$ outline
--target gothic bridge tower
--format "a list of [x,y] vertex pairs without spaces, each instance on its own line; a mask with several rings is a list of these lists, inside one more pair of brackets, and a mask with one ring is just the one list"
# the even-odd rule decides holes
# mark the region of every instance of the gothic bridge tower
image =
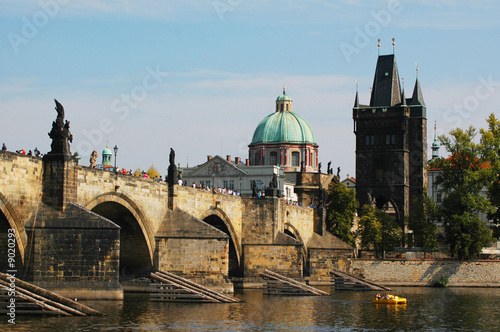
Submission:
[[357,90],[353,109],[354,131],[356,138],[356,189],[357,199],[361,206],[371,204],[394,215],[399,225],[404,228],[404,217],[408,215],[412,209],[413,199],[421,196],[427,181],[426,171],[427,151],[426,135],[427,131],[426,108],[418,79],[418,70],[412,97],[406,99],[404,91],[401,87],[395,56],[396,55],[379,55],[376,67],[369,105],[360,105]]

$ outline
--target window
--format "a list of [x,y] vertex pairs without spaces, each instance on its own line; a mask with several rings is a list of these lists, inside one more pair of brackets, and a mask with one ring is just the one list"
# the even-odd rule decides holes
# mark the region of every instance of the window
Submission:
[[257,190],[262,190],[263,184],[264,183],[260,180],[251,180],[250,183],[250,188],[254,188],[253,187],[254,182],[256,185]]
[[225,189],[229,189],[234,190],[234,180],[224,180],[223,182],[223,186]]
[[270,152],[270,165],[276,165],[278,164],[277,157],[277,152]]
[[438,192],[436,195],[436,203],[441,203],[442,199],[442,193]]
[[368,135],[370,136],[366,136],[366,142],[365,140],[366,145],[375,145],[375,136],[373,135]]
[[391,144],[394,145],[396,140],[395,139],[395,135],[386,135],[386,144],[389,145]]
[[299,166],[300,164],[300,156],[299,152],[292,152],[292,166]]

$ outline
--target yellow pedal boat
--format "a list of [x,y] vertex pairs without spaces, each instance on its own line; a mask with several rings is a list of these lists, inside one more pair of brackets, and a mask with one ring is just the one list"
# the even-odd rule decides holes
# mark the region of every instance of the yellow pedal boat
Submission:
[[377,304],[405,304],[407,303],[407,299],[402,297],[394,296],[391,295],[390,298],[377,298],[373,300],[372,299],[372,303]]

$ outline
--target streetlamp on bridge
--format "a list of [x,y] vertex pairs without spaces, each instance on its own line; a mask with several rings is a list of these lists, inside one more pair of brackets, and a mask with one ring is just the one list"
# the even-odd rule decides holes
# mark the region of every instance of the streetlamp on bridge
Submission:
[[116,164],[116,160],[118,149],[117,145],[115,145],[114,149],[113,147],[115,157],[114,160],[114,173],[118,172],[117,171]]

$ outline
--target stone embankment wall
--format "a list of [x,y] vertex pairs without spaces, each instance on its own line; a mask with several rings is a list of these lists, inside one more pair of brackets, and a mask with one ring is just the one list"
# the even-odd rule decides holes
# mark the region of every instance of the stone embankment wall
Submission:
[[385,285],[392,286],[431,286],[443,278],[448,278],[448,286],[453,287],[500,287],[500,261],[479,261],[467,262],[453,261],[431,260],[410,260],[396,261],[364,260],[353,260],[351,266],[352,270],[361,274],[368,280]]

